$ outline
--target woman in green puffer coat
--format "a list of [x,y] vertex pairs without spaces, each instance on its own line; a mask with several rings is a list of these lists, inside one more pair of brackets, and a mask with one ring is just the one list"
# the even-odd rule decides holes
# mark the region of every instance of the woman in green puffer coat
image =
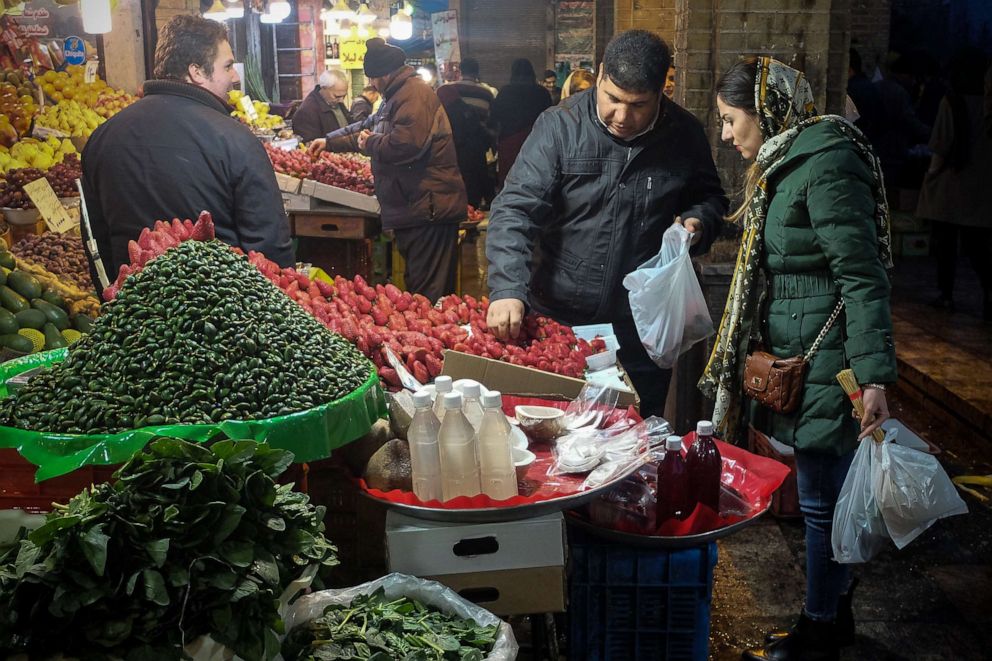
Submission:
[[[854,638],[850,568],[832,561],[831,531],[834,508],[857,445],[888,418],[884,386],[896,380],[886,268],[890,266],[888,212],[878,161],[863,135],[842,117],[816,115],[811,88],[802,73],[768,57],[742,60],[724,75],[717,87],[723,141],[732,142],[745,160],[753,160],[744,189],[745,201],[731,219],[743,224],[743,237],[728,301],[715,346],[700,386],[716,403],[714,418],[726,437],[733,439],[749,420],[757,429],[795,448],[800,506],[805,519],[807,558],[807,601],[795,628],[769,635],[763,648],[744,652],[744,659],[806,660],[837,659],[840,646],[851,644]],[[832,316],[836,317],[807,367],[801,406],[792,414],[777,414],[743,400],[742,379],[745,355],[760,341],[767,351],[781,358],[807,354]],[[852,417],[852,404],[834,377],[849,366],[861,384],[866,412],[860,423]]]

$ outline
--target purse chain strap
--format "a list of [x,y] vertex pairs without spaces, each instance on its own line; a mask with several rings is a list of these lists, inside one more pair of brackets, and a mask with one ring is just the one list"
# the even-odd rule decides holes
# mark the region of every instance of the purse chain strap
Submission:
[[809,363],[818,350],[820,345],[835,322],[844,307],[844,300],[841,298],[808,352],[803,359],[804,363]]

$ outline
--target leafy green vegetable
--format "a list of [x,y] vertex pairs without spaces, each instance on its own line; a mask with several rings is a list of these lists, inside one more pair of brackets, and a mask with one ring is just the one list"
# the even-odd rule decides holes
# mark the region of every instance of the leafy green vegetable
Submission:
[[494,645],[498,634],[498,625],[482,626],[473,621],[448,614],[405,597],[389,601],[381,588],[370,594],[356,597],[350,605],[331,605],[326,608],[322,616],[293,629],[284,641],[282,651],[286,661],[333,661],[347,659],[374,661],[482,661]]
[[277,610],[281,592],[311,563],[327,567],[337,564],[334,547],[324,536],[324,508],[310,506],[308,497],[274,481],[292,461],[291,453],[251,441],[221,441],[209,447],[161,436],[114,474],[118,481],[90,488],[48,515],[45,524],[22,539],[0,557],[0,650],[42,658],[62,651],[83,659],[116,656],[128,661],[181,659],[183,646],[207,634],[248,661],[271,659],[279,652],[278,635],[284,629]]

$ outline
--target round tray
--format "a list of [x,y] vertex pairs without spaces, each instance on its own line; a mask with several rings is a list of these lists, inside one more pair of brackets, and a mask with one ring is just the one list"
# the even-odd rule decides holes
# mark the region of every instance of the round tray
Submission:
[[571,513],[565,518],[568,524],[597,537],[611,541],[615,541],[630,546],[649,548],[685,548],[703,545],[733,534],[749,526],[764,515],[771,507],[771,501],[761,511],[746,519],[722,528],[704,533],[675,537],[642,535],[604,528],[594,525],[576,513]]
[[3,214],[7,222],[12,225],[27,226],[33,225],[37,223],[41,216],[37,208],[20,209],[10,208],[2,208]]
[[612,488],[630,474],[626,473],[597,488],[561,497],[513,506],[464,509],[445,509],[411,505],[390,501],[373,496],[364,489],[359,488],[359,492],[368,499],[398,512],[414,518],[442,522],[473,523],[488,523],[518,520],[550,514],[578,507],[588,502],[603,492]]

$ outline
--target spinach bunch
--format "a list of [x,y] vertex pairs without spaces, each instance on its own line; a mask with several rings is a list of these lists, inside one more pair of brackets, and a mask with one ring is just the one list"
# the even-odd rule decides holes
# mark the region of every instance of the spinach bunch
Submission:
[[62,652],[81,658],[118,657],[136,661],[184,658],[183,647],[206,633],[248,661],[274,658],[284,626],[277,611],[279,594],[312,563],[328,567],[337,564],[335,547],[324,537],[324,508],[311,506],[308,497],[274,481],[292,462],[293,454],[251,441],[220,441],[209,447],[160,436],[115,473],[116,482],[89,488],[47,516],[45,523],[0,558],[0,650],[29,653],[33,657]]
[[283,643],[283,656],[288,661],[331,661],[349,659],[376,661],[481,661],[494,646],[498,633],[498,625],[482,626],[473,621],[448,614],[405,597],[390,601],[381,588],[370,594],[357,596],[350,605],[331,605],[326,608],[322,616],[292,630]]

